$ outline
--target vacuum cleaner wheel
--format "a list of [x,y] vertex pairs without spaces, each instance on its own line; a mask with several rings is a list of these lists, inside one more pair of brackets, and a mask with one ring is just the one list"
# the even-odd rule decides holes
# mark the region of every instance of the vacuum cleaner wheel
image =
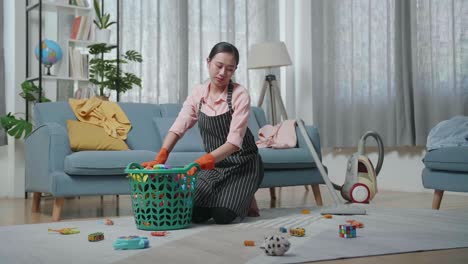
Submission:
[[370,191],[368,187],[365,184],[359,183],[355,184],[354,184],[350,191],[350,197],[352,202],[357,203],[368,203],[370,198]]

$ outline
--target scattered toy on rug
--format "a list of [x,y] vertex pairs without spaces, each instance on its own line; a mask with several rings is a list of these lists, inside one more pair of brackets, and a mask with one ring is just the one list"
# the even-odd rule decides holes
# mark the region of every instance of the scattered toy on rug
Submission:
[[150,233],[152,237],[153,236],[165,236],[170,232],[164,231],[154,231]]
[[302,237],[305,235],[305,229],[300,227],[298,228],[291,228],[290,227],[289,232],[291,236]]
[[101,232],[94,232],[96,233],[92,233],[88,235],[88,241],[91,242],[96,242],[104,240],[104,234]]
[[104,219],[106,220],[103,220],[104,225],[114,225],[114,224],[113,220],[109,219]]
[[53,229],[49,228],[48,231],[51,232],[57,232],[63,235],[77,234],[81,232],[76,228],[74,227],[72,228],[67,228],[57,229]]
[[321,217],[328,219],[334,218],[333,217],[333,215],[329,214],[325,214]]
[[310,214],[310,210],[308,209],[302,209],[301,212],[303,214]]
[[264,248],[266,255],[273,256],[283,256],[289,249],[291,244],[290,243],[288,239],[282,236],[278,235],[270,235],[272,236],[267,236],[264,241]]
[[279,230],[279,232],[283,233],[287,233],[288,232],[287,228],[283,227],[280,227]]
[[244,242],[244,246],[255,246],[255,242],[251,240],[245,240]]
[[356,227],[353,227],[355,226],[348,224],[344,224],[346,225],[339,225],[339,236],[343,238],[356,238],[357,234],[356,233]]
[[114,249],[118,250],[119,249],[123,250],[132,249],[139,249],[148,248],[149,246],[149,241],[147,237],[133,236],[122,236],[117,239],[113,244]]
[[365,225],[361,222],[360,222],[352,219],[348,220],[345,221],[356,228],[363,228],[364,226]]

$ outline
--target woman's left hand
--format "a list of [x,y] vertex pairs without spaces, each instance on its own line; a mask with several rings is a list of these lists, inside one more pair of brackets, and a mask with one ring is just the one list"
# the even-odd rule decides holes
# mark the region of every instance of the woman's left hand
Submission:
[[[211,153],[207,153],[196,160],[195,161],[200,167],[203,170],[210,170],[215,168],[215,158]],[[189,175],[193,175],[196,173],[197,169],[196,167],[192,167],[187,173]]]
[[193,176],[197,171],[197,167],[193,167],[186,173],[190,176]]

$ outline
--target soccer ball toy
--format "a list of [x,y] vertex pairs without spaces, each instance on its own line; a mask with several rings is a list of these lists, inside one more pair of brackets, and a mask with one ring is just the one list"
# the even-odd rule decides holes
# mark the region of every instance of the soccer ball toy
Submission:
[[282,236],[278,235],[273,235],[265,237],[264,244],[264,249],[266,254],[270,256],[281,256],[285,254],[289,249],[290,247],[290,243],[288,239]]

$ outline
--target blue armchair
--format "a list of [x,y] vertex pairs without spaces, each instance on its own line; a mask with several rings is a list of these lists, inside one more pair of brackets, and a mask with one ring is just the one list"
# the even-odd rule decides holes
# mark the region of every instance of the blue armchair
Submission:
[[441,204],[442,198],[445,191],[464,192],[468,192],[468,147],[464,146],[458,147],[446,147],[432,150],[427,152],[423,160],[425,167],[422,173],[422,182],[424,187],[428,189],[434,189],[434,193],[432,205],[432,209],[439,209]]
[[425,188],[434,189],[434,196],[432,206],[433,209],[439,209],[444,191],[464,192],[468,191],[468,117],[464,116],[455,116],[447,120],[441,121],[430,131],[427,141],[427,147],[428,151],[423,160],[425,167],[422,174],[423,185]]

